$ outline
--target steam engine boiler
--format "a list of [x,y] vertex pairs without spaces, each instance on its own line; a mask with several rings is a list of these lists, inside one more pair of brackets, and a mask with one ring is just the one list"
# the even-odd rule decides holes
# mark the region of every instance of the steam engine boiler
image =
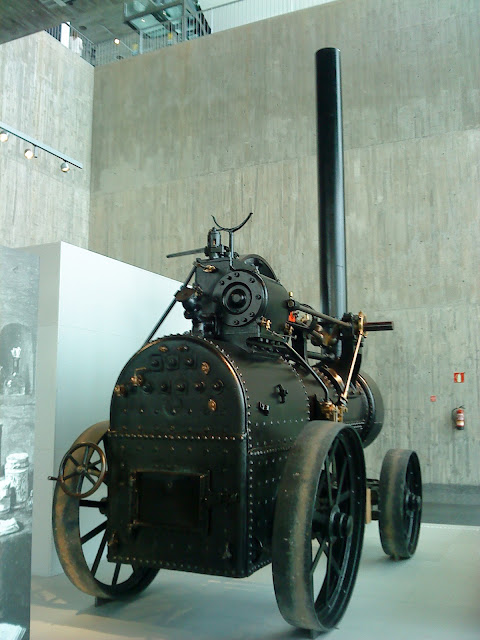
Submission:
[[[256,254],[240,255],[234,251],[234,235],[247,221],[234,228],[224,228],[215,220],[204,248],[182,253],[201,253],[170,306],[181,304],[193,327],[187,334],[154,337],[166,314],[120,373],[112,395],[110,420],[92,426],[80,436],[63,458],[57,478],[53,509],[54,538],[63,569],[76,586],[101,600],[129,596],[147,587],[161,568],[241,578],[272,562],[275,593],[281,614],[293,626],[318,632],[334,628],[344,613],[352,593],[360,560],[368,495],[374,517],[378,517],[384,552],[397,559],[413,555],[419,535],[421,508],[421,478],[417,455],[413,451],[393,450],[387,454],[379,480],[366,479],[363,448],[373,443],[383,424],[383,401],[377,385],[360,368],[365,333],[393,329],[391,322],[368,322],[363,314],[320,312],[299,301],[285,289],[266,260]],[[81,523],[84,512],[100,519],[84,531]],[[101,559],[106,554],[111,571],[108,578],[100,577]],[[96,545],[93,553],[84,551],[92,542]]]

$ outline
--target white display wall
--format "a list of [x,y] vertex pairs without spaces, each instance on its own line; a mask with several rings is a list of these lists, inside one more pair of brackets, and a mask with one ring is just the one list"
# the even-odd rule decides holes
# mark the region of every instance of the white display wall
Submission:
[[[179,288],[179,282],[65,243],[61,242],[26,248],[40,257],[39,319],[37,361],[37,413],[34,450],[35,457],[32,561],[32,572],[36,575],[47,576],[62,572],[53,544],[51,521],[51,508],[54,483],[47,480],[47,476],[56,476],[61,459],[76,438],[90,425],[109,418],[110,399],[116,379],[128,359],[140,348]],[[159,335],[184,332],[190,329],[191,323],[184,320],[182,307],[177,304],[159,331]]]

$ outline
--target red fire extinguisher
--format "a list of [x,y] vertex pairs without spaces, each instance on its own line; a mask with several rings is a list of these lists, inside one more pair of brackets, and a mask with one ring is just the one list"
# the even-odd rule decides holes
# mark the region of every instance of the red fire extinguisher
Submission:
[[454,409],[452,413],[453,420],[455,428],[459,430],[463,430],[465,427],[465,415],[464,408],[465,407],[461,406],[459,407]]

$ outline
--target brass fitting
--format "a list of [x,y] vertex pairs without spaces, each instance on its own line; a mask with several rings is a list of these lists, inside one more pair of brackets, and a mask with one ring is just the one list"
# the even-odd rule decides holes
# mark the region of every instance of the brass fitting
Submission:
[[330,401],[320,403],[320,409],[323,417],[327,420],[335,422],[343,422],[343,415],[347,410],[347,406],[339,406],[334,404]]
[[261,317],[259,320],[259,326],[263,327],[268,330],[272,329],[271,328],[271,320],[270,320],[265,317]]
[[121,384],[117,384],[114,388],[114,394],[119,397],[123,397],[127,395],[127,389],[125,385]]
[[364,328],[366,317],[362,311],[359,311],[356,321],[356,331],[358,335],[365,335]]
[[286,336],[287,335],[291,336],[293,333],[293,326],[287,323],[286,323],[284,328],[284,332]]
[[142,386],[144,383],[144,378],[142,375],[135,373],[130,379],[133,386]]

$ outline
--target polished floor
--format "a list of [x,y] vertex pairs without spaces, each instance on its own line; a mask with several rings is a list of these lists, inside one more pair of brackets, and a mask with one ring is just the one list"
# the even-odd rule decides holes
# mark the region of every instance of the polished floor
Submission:
[[480,506],[477,504],[458,504],[431,502],[424,502],[423,507],[423,513],[422,518],[424,523],[449,524],[470,525],[480,527]]
[[[133,601],[95,607],[92,598],[80,592],[64,576],[33,578],[31,640],[224,640],[299,640],[307,636],[289,626],[278,613],[269,566],[247,579],[238,580],[166,571],[161,571],[151,586]],[[467,525],[423,524],[417,554],[409,561],[393,562],[383,554],[379,541],[377,524],[373,523],[366,527],[362,560],[351,602],[339,626],[328,635],[329,640],[480,640],[480,527]]]

